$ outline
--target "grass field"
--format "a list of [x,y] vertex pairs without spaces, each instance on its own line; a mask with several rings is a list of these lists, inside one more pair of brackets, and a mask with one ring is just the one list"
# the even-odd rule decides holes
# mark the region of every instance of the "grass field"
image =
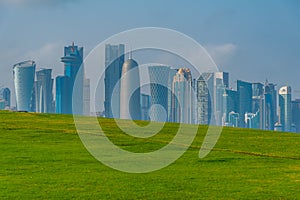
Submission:
[[[199,127],[198,134],[189,150],[179,159],[168,167],[151,173],[141,174],[132,174],[116,171],[102,164],[90,155],[81,142],[76,132],[72,116],[25,113],[16,113],[2,111],[0,115],[0,199],[7,199],[147,199],[300,199],[300,135],[296,134],[240,129],[224,128],[221,136],[213,151],[203,159],[199,159],[198,155],[207,127],[203,126]],[[163,131],[156,136],[146,139],[138,139],[127,136],[115,127],[113,122],[108,119],[100,119],[100,123],[104,125],[109,133],[108,137],[116,144],[127,150],[138,152],[146,152],[161,148],[173,137],[172,130],[177,128],[177,124],[167,124]],[[142,126],[147,122],[139,122]]]

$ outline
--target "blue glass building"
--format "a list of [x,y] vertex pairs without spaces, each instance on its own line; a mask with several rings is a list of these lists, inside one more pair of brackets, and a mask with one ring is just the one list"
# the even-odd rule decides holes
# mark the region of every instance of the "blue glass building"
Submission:
[[16,98],[17,110],[20,111],[33,111],[32,108],[33,101],[34,97],[34,85],[35,71],[36,65],[34,61],[25,61],[15,64],[13,67],[13,77],[14,81]]
[[238,80],[237,83],[237,91],[239,99],[238,107],[239,119],[239,127],[245,127],[245,114],[247,113],[251,113],[252,111],[252,84],[244,81]]
[[[104,105],[105,113],[105,117],[110,118],[119,118],[120,116],[120,82],[117,82],[120,80],[122,71],[122,67],[124,63],[124,56],[125,46],[122,44],[116,45],[106,44],[105,47],[105,77],[104,81],[105,87],[105,96]],[[114,96],[118,99],[113,100],[114,104],[113,106],[112,104],[112,100],[113,92],[115,92]],[[114,111],[115,116],[113,116],[112,109],[112,105],[114,108],[115,112]]]
[[269,83],[267,80],[264,87],[264,101],[265,99],[264,106],[264,122],[265,130],[274,130],[275,127],[274,127],[277,120],[277,92],[275,88],[275,84]]
[[[56,86],[56,95],[62,95],[55,99],[64,99],[56,104],[56,109],[57,113],[74,114],[78,114],[83,115],[83,91],[84,77],[83,54],[83,47],[79,47],[73,44],[64,48],[64,56],[60,59],[64,64],[64,74],[65,78],[59,77],[56,79],[56,83],[57,83],[59,87]],[[66,94],[70,97],[65,98]],[[74,87],[77,90],[73,90]]]
[[56,102],[55,100],[56,106],[56,113],[61,114],[71,114],[72,112],[71,97],[71,92],[70,88],[71,82],[69,77],[67,76],[59,76],[57,77],[56,78]]
[[3,99],[4,101],[4,106],[9,108],[10,107],[11,99],[11,92],[9,88],[1,88],[0,91],[0,99]]

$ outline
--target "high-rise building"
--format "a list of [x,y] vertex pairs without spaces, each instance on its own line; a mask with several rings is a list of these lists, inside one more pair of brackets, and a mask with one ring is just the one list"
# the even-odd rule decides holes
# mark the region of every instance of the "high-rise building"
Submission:
[[[105,98],[104,105],[105,113],[105,117],[110,118],[119,118],[120,116],[120,83],[119,81],[121,77],[122,72],[122,68],[124,61],[124,54],[125,46],[122,44],[116,45],[106,44],[105,49],[105,81],[104,79],[105,85]],[[117,98],[112,101],[113,92],[115,92],[114,97],[116,97]],[[114,113],[114,117],[112,111],[112,107],[114,107],[115,112]],[[113,106],[111,102],[114,102]]]
[[192,77],[190,69],[186,68],[180,68],[173,78],[173,82],[172,91],[174,93],[174,97],[172,100],[172,106],[174,109],[173,118],[175,122],[186,123],[192,124]]
[[297,100],[292,101],[292,122],[295,126],[296,127],[296,131],[300,133],[300,99],[295,99]]
[[[264,101],[265,103],[264,94],[264,85],[261,83],[252,83],[252,112],[254,121],[252,122],[252,127],[253,128],[265,129],[265,118],[264,114],[265,112]],[[254,126],[253,123],[255,120],[255,124]],[[247,122],[246,119],[245,122]]]
[[[211,114],[209,123],[214,125],[216,124],[215,109],[215,75],[213,72],[205,72],[207,73],[202,73],[202,75],[201,75],[206,84],[206,88],[207,86],[209,97],[208,95],[210,105],[210,109],[211,109],[210,114],[210,116]],[[198,112],[198,116],[199,118],[199,114]],[[198,120],[199,122],[199,119]]]
[[247,112],[250,113],[252,112],[252,84],[244,81],[238,80],[237,83],[237,91],[239,98],[239,104],[238,111],[240,119],[239,120],[239,127],[245,127],[245,124],[244,117]]
[[45,113],[50,113],[54,112],[53,107],[53,84],[52,73],[52,69],[42,69],[36,72],[35,91],[35,98],[36,102],[35,104],[36,108],[36,112]]
[[120,107],[120,117],[121,119],[125,119],[140,120],[141,118],[141,107],[140,102],[141,104],[140,97],[141,97],[140,92],[140,81],[138,63],[134,60],[131,58],[124,62],[122,69],[122,75],[120,87],[120,100],[121,98]]
[[71,82],[69,77],[67,76],[60,76],[56,77],[56,97],[55,101],[56,105],[56,113],[61,114],[71,114],[72,112],[72,106],[71,104],[72,96],[70,88]]
[[201,74],[197,81],[196,93],[197,97],[197,123],[200,124],[210,124],[211,117],[212,111],[211,104],[211,100],[209,90],[205,80],[204,79],[202,75]]
[[[223,104],[222,109],[223,107],[222,114],[223,112],[222,121],[222,125],[227,126],[228,126],[229,121],[230,123],[229,113],[237,113],[238,109],[238,105],[239,99],[237,91],[235,91],[231,89],[225,89],[223,96]],[[233,126],[232,124],[231,126]],[[234,124],[235,126],[235,123]]]
[[162,122],[168,121],[167,113],[168,111],[168,84],[170,67],[166,66],[150,66],[148,67],[150,82],[151,106],[152,106],[150,116],[151,121],[155,121]]
[[3,99],[4,101],[4,105],[6,108],[10,108],[11,104],[11,92],[9,88],[1,88],[0,91],[0,99]]
[[[60,83],[64,83],[68,85],[65,86],[61,84],[59,88],[56,89],[61,90],[62,90],[68,87],[69,97],[70,98],[65,98],[67,104],[69,104],[70,105],[62,104],[55,104],[58,106],[69,107],[67,108],[56,108],[56,110],[66,111],[69,113],[79,114],[83,114],[83,86],[84,78],[83,55],[83,47],[79,47],[74,45],[74,42],[73,44],[64,48],[64,55],[61,59],[61,62],[65,63],[64,64],[64,76],[68,77],[68,81],[65,81],[67,78],[63,81],[62,82],[62,77],[55,81],[61,81]],[[60,92],[59,90],[55,93],[59,94]],[[74,91],[73,88],[77,88]],[[71,107],[71,111],[70,113],[70,109]]]
[[291,131],[292,121],[292,108],[291,91],[291,87],[289,86],[284,86],[279,89],[279,123],[281,124],[283,132],[289,132]]
[[35,71],[36,65],[34,61],[23,61],[25,62],[18,63],[13,66],[13,77],[14,81],[16,98],[17,110],[20,111],[32,111],[32,107],[33,101],[32,101],[34,94],[34,85]]
[[275,85],[266,81],[265,85],[264,86],[264,127],[265,130],[274,130],[274,127],[277,120],[277,92],[275,88]]
[[215,124],[219,126],[223,125],[222,124],[222,119],[223,112],[222,114],[223,107],[222,109],[223,103],[223,95],[225,91],[225,89],[229,87],[229,73],[225,72],[215,72],[214,75],[214,106]]
[[89,116],[90,114],[90,79],[84,79],[83,97],[83,113],[85,116]]
[[172,114],[174,113],[174,109],[172,107],[172,100],[174,97],[174,95],[172,91],[173,79],[178,70],[179,69],[171,69],[169,70],[168,87],[168,103],[167,101],[168,109],[168,121],[170,122],[174,122],[174,120]]
[[150,102],[150,95],[145,94],[141,94],[141,120],[145,120],[146,121],[150,120],[149,116]]

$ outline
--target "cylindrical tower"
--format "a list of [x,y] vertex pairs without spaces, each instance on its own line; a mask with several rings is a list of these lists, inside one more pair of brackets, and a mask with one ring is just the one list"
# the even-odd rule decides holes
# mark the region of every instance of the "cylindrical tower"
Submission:
[[36,65],[34,61],[26,61],[14,65],[13,68],[13,74],[15,89],[16,96],[17,110],[20,111],[32,111],[33,98],[35,71]]
[[129,60],[125,61],[122,67],[121,85],[120,96],[120,118],[123,119],[127,119],[140,120],[141,118],[140,94],[140,80],[139,73],[138,64],[135,60],[131,59],[127,59]]

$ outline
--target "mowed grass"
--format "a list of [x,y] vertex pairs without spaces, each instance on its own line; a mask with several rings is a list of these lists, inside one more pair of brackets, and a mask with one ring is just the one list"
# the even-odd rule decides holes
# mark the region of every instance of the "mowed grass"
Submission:
[[[169,166],[154,172],[142,174],[130,174],[114,170],[104,165],[91,156],[85,148],[76,132],[72,116],[25,113],[2,112],[0,114],[0,199],[300,199],[300,135],[296,134],[240,129],[224,128],[221,136],[213,151],[203,159],[199,159],[198,155],[207,127],[203,126],[199,127],[197,136],[188,151],[179,159]],[[167,144],[173,137],[179,124],[166,124],[163,130],[155,136],[146,139],[134,138],[122,133],[111,119],[99,119],[101,125],[105,127],[108,137],[117,145],[124,149],[135,152],[148,152],[156,150]],[[137,122],[145,126],[148,122]]]

